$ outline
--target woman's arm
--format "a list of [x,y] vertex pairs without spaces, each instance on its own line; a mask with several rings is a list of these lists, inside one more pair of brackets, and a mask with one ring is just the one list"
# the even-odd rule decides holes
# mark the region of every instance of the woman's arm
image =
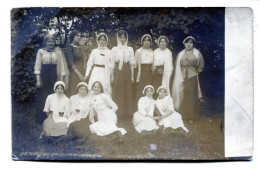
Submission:
[[42,55],[40,51],[40,49],[37,53],[36,60],[34,68],[34,73],[36,76],[36,82],[37,80],[36,85],[36,87],[39,88],[42,86],[41,79],[41,73],[42,59]]
[[87,67],[85,75],[85,80],[89,77],[87,76],[91,76],[89,75],[94,63],[94,52],[92,51],[90,55],[89,59],[87,63]]
[[137,76],[136,82],[139,82],[140,81],[141,71],[141,66],[140,57],[141,57],[138,51],[136,51],[136,59],[138,71]]
[[201,53],[199,53],[199,64],[197,70],[199,73],[203,71],[204,65],[204,61],[203,57]]

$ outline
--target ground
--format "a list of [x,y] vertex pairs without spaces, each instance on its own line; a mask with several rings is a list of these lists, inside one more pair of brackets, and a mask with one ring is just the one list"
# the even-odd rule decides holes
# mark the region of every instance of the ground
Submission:
[[32,105],[24,105],[17,107],[13,107],[13,154],[12,156],[14,160],[22,160],[20,159],[32,160],[36,159],[61,160],[67,159],[74,160],[83,160],[90,159],[101,160],[105,159],[128,160],[146,159],[173,160],[192,160],[196,159],[201,160],[220,160],[224,159],[224,134],[220,127],[222,120],[221,116],[215,117],[201,116],[199,120],[192,123],[184,121],[185,125],[189,129],[189,133],[185,133],[182,129],[172,130],[168,130],[163,133],[161,129],[156,132],[141,135],[134,130],[132,124],[127,124],[123,122],[117,124],[119,127],[123,127],[127,130],[127,134],[123,138],[123,140],[118,140],[117,136],[99,137],[95,135],[92,135],[84,141],[66,137],[48,138],[39,139],[42,127],[33,123],[33,112]]

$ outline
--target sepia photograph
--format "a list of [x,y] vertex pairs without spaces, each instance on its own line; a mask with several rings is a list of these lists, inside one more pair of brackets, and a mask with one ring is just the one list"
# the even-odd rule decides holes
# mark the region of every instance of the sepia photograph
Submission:
[[12,122],[12,160],[169,160],[228,160],[225,156],[225,26],[225,7],[192,7],[186,8],[178,7],[75,7],[71,8],[65,7],[29,7],[27,8],[12,8],[11,13],[11,82]]

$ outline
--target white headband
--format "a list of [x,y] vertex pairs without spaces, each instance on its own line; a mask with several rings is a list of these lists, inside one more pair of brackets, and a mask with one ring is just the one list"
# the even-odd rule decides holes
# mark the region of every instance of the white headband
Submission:
[[169,39],[165,36],[160,36],[158,39],[158,43],[160,43],[160,39],[163,38],[165,38],[167,42],[168,45],[169,43]]
[[186,37],[183,41],[183,44],[185,44],[185,41],[189,38],[194,40],[195,41],[196,41],[194,37],[190,36]]
[[84,85],[89,91],[88,84],[85,82],[82,82],[78,83],[78,84],[76,88],[77,90],[79,86]]
[[65,83],[62,81],[57,81],[54,85],[54,93],[56,89],[56,88],[58,85],[62,85],[64,88],[65,90]]
[[157,92],[157,95],[161,89],[164,89],[166,92],[166,96],[168,94],[167,90],[164,86],[160,86],[160,88],[159,86],[156,92]]
[[143,92],[142,90],[143,95],[146,95],[145,92],[147,88],[152,88],[153,92],[154,91],[154,87],[152,85],[148,85],[144,87]]

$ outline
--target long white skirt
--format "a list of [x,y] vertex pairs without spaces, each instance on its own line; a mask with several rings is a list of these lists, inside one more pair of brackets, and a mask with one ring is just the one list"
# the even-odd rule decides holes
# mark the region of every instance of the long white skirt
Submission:
[[88,84],[91,89],[93,84],[93,83],[97,81],[100,81],[101,82],[104,89],[104,91],[106,94],[110,94],[111,93],[111,89],[110,82],[107,81],[109,80],[107,76],[108,76],[108,74],[105,68],[103,67],[98,67],[92,66],[94,67],[91,73]]
[[157,124],[155,120],[149,117],[142,116],[139,112],[135,112],[137,113],[134,113],[133,119],[133,123],[135,128],[138,133],[140,133],[144,130],[148,131],[152,131],[157,129],[160,127],[158,126],[157,125]]
[[98,114],[98,121],[94,123],[89,126],[91,131],[91,133],[95,133],[100,136],[105,136],[117,131],[120,131],[122,135],[125,135],[127,133],[125,129],[123,128],[119,128],[116,126],[117,120],[117,118],[115,112],[111,109],[104,109],[99,111],[98,110],[97,116]]
[[180,127],[181,128],[187,132],[189,132],[189,131],[185,126],[183,122],[182,117],[178,112],[175,112],[173,113],[169,116],[159,121],[158,124],[160,126],[164,126],[166,128],[170,127],[171,128],[176,129]]

